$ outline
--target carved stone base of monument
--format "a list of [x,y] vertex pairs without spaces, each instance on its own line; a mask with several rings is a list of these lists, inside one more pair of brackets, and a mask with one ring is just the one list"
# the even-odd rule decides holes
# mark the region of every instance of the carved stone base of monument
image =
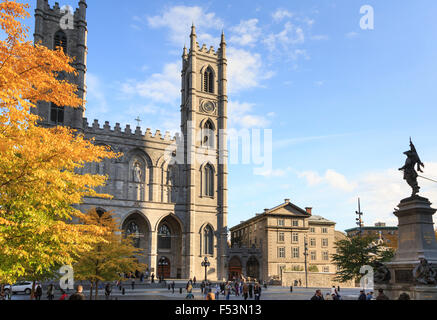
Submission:
[[[437,210],[432,208],[429,200],[418,196],[415,196],[402,200],[394,214],[398,217],[399,222],[398,239],[398,249],[394,258],[391,262],[385,264],[390,272],[391,278],[387,283],[375,283],[375,290],[384,289],[384,293],[391,299],[395,300],[403,293],[408,293],[413,300],[437,300],[437,281],[434,266],[437,266],[437,244],[434,231],[433,215]],[[423,265],[420,264],[422,260]]]

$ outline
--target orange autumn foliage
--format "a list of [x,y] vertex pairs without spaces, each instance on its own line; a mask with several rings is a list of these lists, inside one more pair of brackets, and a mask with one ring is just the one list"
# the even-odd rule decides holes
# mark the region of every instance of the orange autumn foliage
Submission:
[[65,80],[58,80],[58,74],[62,72],[75,74],[75,70],[71,65],[72,59],[63,53],[62,49],[52,50],[27,40],[28,28],[24,27],[21,21],[29,16],[26,10],[30,6],[13,1],[3,0],[0,4],[0,25],[6,37],[0,40],[0,249],[0,282],[13,282],[29,274],[45,274],[49,270],[64,264],[72,264],[80,254],[89,250],[103,232],[98,226],[88,226],[72,223],[74,219],[78,220],[84,215],[72,205],[80,203],[84,197],[109,197],[95,193],[95,187],[103,185],[106,180],[106,176],[92,175],[80,175],[77,171],[87,163],[120,156],[103,147],[94,145],[93,141],[85,140],[82,134],[65,127],[45,128],[37,125],[38,117],[31,112],[38,101],[49,101],[61,106],[81,107],[84,103],[76,94],[77,87]]

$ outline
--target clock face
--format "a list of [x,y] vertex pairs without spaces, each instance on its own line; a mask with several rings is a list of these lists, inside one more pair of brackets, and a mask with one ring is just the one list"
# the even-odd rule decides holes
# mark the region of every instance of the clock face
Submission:
[[204,111],[208,113],[210,113],[214,112],[215,108],[213,103],[211,102],[206,102],[203,106]]

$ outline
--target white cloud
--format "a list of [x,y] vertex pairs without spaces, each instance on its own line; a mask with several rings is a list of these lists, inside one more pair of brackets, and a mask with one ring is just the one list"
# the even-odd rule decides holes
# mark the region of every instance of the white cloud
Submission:
[[270,33],[263,41],[271,52],[275,51],[279,45],[283,49],[287,49],[290,45],[294,45],[303,44],[305,40],[304,32],[302,28],[298,26],[296,26],[290,22],[286,22],[282,31],[276,34]]
[[311,35],[311,40],[321,41],[324,40],[329,40],[329,36],[327,35],[313,35],[312,37]]
[[250,52],[243,49],[238,49],[231,47],[228,50],[228,90],[231,94],[248,89],[261,86],[260,81],[268,79],[273,76],[273,72],[264,70],[261,55],[257,53]]
[[[332,187],[334,193],[332,199],[339,202],[346,200],[351,206],[355,206],[358,196],[361,200],[361,208],[364,213],[365,225],[372,225],[376,222],[382,221],[393,225],[397,225],[397,219],[393,214],[394,210],[403,198],[407,198],[411,193],[411,189],[403,179],[402,172],[395,168],[385,170],[370,172],[361,175],[352,181],[348,180],[344,175],[332,170],[327,170],[323,176],[313,171],[308,171],[297,174],[301,177],[305,179],[310,187],[319,187],[325,185]],[[420,178],[419,185],[422,187],[420,195],[427,198],[432,202],[437,203],[437,184]],[[437,162],[425,163],[425,177],[437,171]],[[329,193],[325,188],[324,194]],[[344,194],[338,192],[340,191],[344,192]],[[429,178],[437,178],[432,176]]]
[[330,169],[331,170],[327,170],[323,176],[320,176],[317,172],[309,171],[303,172],[299,174],[299,176],[305,178],[310,186],[314,186],[322,184],[327,184],[335,189],[344,191],[349,192],[353,191],[356,187],[356,184],[348,181],[345,176],[335,171]]
[[209,29],[220,30],[224,25],[223,21],[212,12],[207,12],[202,8],[198,6],[174,6],[169,8],[161,15],[147,17],[148,25],[153,28],[168,28],[170,32],[169,36],[171,41],[176,45],[182,47],[187,40],[192,22],[198,29],[198,39],[211,41],[216,39],[204,32],[204,31]]
[[239,25],[232,27],[231,30],[235,34],[230,38],[230,42],[237,45],[246,46],[254,46],[261,34],[261,29],[257,25],[259,21],[256,19],[251,19],[249,20],[241,21]]
[[350,32],[346,34],[345,37],[349,39],[355,38],[359,35],[358,34],[357,32]]
[[152,101],[166,103],[174,103],[180,96],[180,62],[170,63],[165,65],[162,72],[153,74],[143,81],[136,81],[132,80],[128,81],[121,86],[122,93],[128,95],[138,95],[142,97],[151,99]]
[[245,102],[241,103],[237,101],[230,100],[228,107],[228,116],[231,129],[232,127],[251,128],[261,128],[266,127],[270,124],[269,120],[265,119],[265,117],[253,114],[253,109],[255,106],[255,104]]
[[275,22],[279,22],[283,20],[285,18],[289,18],[293,17],[293,13],[289,12],[288,10],[282,9],[277,9],[273,14],[272,12],[272,16]]

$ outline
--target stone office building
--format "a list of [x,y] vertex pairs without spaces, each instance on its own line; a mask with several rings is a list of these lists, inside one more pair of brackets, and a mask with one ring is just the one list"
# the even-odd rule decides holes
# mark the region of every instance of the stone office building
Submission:
[[[99,164],[88,164],[81,173],[108,175],[107,184],[98,191],[113,195],[113,199],[86,198],[79,207],[84,212],[92,208],[114,212],[119,219],[124,230],[136,236],[136,243],[144,255],[143,261],[156,276],[162,272],[165,277],[182,278],[201,278],[204,271],[200,264],[206,255],[210,260],[209,280],[221,280],[227,277],[225,266],[227,262],[227,158],[226,145],[218,131],[227,127],[227,72],[226,43],[223,33],[219,49],[200,47],[197,41],[196,31],[193,25],[190,37],[190,49],[183,48],[181,68],[181,135],[174,138],[167,133],[163,135],[158,131],[153,135],[149,129],[143,133],[140,127],[133,129],[128,125],[122,129],[118,123],[111,127],[108,122],[101,124],[96,120],[90,123],[85,117],[85,107],[73,108],[40,102],[36,111],[42,120],[40,124],[48,127],[61,125],[73,128],[84,134],[86,138],[94,138],[96,144],[108,146],[114,151],[124,153],[120,159],[106,161]],[[86,99],[87,43],[87,4],[85,0],[79,0],[79,7],[68,18],[74,21],[74,29],[61,28],[61,20],[69,12],[62,11],[57,2],[52,8],[46,0],[37,0],[35,15],[36,22],[34,40],[51,49],[62,47],[67,54],[75,58],[74,63],[78,76],[59,75],[77,85],[79,97]],[[203,162],[194,161],[206,153],[210,156]],[[166,263],[165,268],[158,268],[158,263],[162,258]]]
[[[283,271],[303,271],[305,267],[305,243],[307,243],[307,265],[310,270],[322,273],[332,273],[336,271],[336,266],[331,263],[331,255],[335,253],[336,232],[335,227],[336,223],[319,216],[312,214],[312,208],[301,209],[286,198],[285,202],[271,209],[265,209],[263,213],[258,214],[254,217],[235,226],[230,229],[232,246],[229,252],[229,269],[232,276],[241,274],[265,281],[280,280]],[[242,248],[248,248],[244,258],[240,257]]]

